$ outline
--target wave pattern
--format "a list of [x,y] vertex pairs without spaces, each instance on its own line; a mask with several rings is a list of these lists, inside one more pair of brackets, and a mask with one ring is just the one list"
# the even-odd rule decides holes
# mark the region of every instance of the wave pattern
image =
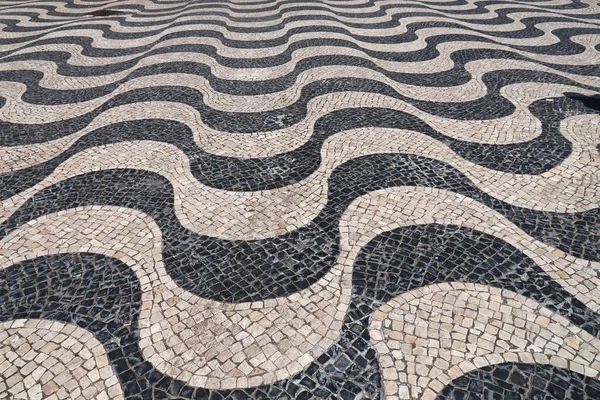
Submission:
[[599,398],[600,386],[600,6],[592,0],[303,0],[68,0],[13,0],[0,3],[0,393],[16,398],[232,399],[376,399]]

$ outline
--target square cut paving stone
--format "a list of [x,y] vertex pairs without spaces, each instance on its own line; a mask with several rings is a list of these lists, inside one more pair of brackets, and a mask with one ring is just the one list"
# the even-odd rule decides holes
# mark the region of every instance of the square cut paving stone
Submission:
[[0,399],[600,399],[600,46],[600,9],[594,1],[484,1],[308,0],[214,1],[116,0],[22,1],[4,0],[0,10]]

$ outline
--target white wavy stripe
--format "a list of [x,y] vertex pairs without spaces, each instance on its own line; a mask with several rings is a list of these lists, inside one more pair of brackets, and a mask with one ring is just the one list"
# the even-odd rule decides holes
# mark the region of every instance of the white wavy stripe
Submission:
[[[459,6],[441,6],[433,8],[411,8],[407,5],[421,3],[408,1],[400,7],[387,9],[385,16],[375,17],[364,17],[365,13],[380,11],[381,7],[376,7],[352,9],[339,9],[339,12],[346,14],[358,14],[354,17],[339,16],[335,7],[324,4],[319,4],[330,11],[311,10],[293,11],[287,11],[288,8],[295,8],[302,5],[314,7],[315,3],[290,3],[276,10],[252,13],[252,17],[256,18],[280,15],[278,19],[261,21],[262,26],[276,26],[282,23],[284,19],[294,16],[307,14],[316,16],[323,15],[332,16],[342,23],[357,19],[362,23],[374,23],[381,22],[383,17],[387,23],[393,15],[414,12],[427,12],[450,18],[456,21],[483,20],[499,17],[498,11],[515,7],[514,3],[495,4],[487,5],[484,12],[480,12],[476,14],[455,14],[461,11],[475,10],[478,5],[469,3]],[[108,24],[113,32],[143,32],[149,29],[158,29],[170,27],[173,23],[187,21],[206,21],[206,18],[223,22],[232,27],[255,27],[256,21],[250,22],[243,22],[233,21],[232,18],[248,18],[248,10],[236,13],[231,11],[217,8],[218,9],[205,9],[183,10],[176,13],[162,16],[150,15],[141,15],[132,10],[126,10],[124,15],[118,16],[128,22],[137,23],[166,21],[162,24],[139,26],[127,26],[110,18],[93,18],[94,23]],[[14,15],[6,16],[9,20],[17,21],[17,26],[25,28],[36,27],[45,28],[34,32],[5,32],[8,38],[22,38],[33,37],[37,34],[50,32],[60,27],[67,26],[77,27],[81,18],[90,19],[89,15],[77,14],[66,20],[49,15],[48,11],[44,9],[22,9],[18,11],[39,13],[38,17],[59,20],[60,24],[50,25],[46,22],[32,22],[30,15]],[[549,17],[564,16],[592,24],[588,19],[576,17],[582,14],[582,9],[562,10],[553,10],[533,4],[520,5],[530,11],[538,15],[542,14]],[[599,7],[592,3],[583,11],[587,14],[598,13]],[[220,15],[210,15],[211,12],[226,13],[227,17]],[[393,5],[397,5],[398,1],[394,1],[384,2]],[[210,14],[198,17],[197,12]],[[559,1],[553,5],[560,5],[565,2]],[[86,14],[94,10],[84,9]],[[78,18],[74,22],[71,18]],[[509,13],[509,19],[513,15]]]
[[[312,26],[333,26],[348,30],[357,35],[372,37],[385,37],[405,32],[397,27],[373,29],[350,27],[338,21],[316,20],[311,24],[306,21],[289,21],[282,28],[273,31],[252,33],[253,37],[264,40],[280,38],[294,28]],[[73,29],[57,31],[53,29],[46,32],[39,32],[27,36],[22,32],[5,32],[7,38],[19,38],[24,40],[19,42],[0,46],[1,50],[8,50],[17,49],[29,44],[35,45],[36,41],[49,38],[58,38],[67,36],[74,31],[78,33],[84,30],[91,30],[84,25],[80,26],[72,26],[82,21],[74,21],[70,24],[63,24],[71,27]],[[211,24],[204,20],[193,17],[186,17],[177,21],[165,24],[166,27],[170,27],[176,23],[183,22],[189,22],[186,26],[167,28],[153,36],[162,35],[166,29],[169,33],[176,32],[188,31],[192,28],[212,31],[223,34],[226,38],[244,42],[245,37],[247,40],[248,33],[241,33],[230,30],[217,24]],[[85,23],[98,22],[109,27],[112,32],[127,33],[146,32],[148,28],[138,31],[133,27],[123,26],[118,21],[108,20],[97,21],[95,17],[93,21],[89,21]],[[129,41],[133,39],[97,39],[110,48],[119,48],[119,42],[125,40]],[[369,46],[369,42],[365,42],[353,38],[351,39]],[[194,39],[209,39],[200,36]],[[44,38],[39,38],[39,34],[44,34]],[[101,37],[96,33],[93,37]],[[11,46],[5,48],[1,46]],[[197,23],[194,21],[203,21]]]
[[[294,70],[298,62],[305,58],[318,56],[345,55],[363,58],[388,71],[410,74],[438,73],[445,72],[453,68],[455,64],[451,57],[454,52],[467,49],[491,49],[506,50],[506,47],[483,43],[463,42],[448,42],[437,46],[439,55],[431,60],[408,62],[391,62],[372,58],[359,51],[347,48],[331,47],[313,47],[294,53],[291,61],[275,67],[264,68],[242,69],[226,67],[219,64],[212,58],[206,55],[181,52],[164,55],[154,55],[142,58],[133,67],[109,74],[104,74],[89,76],[74,76],[60,75],[59,79],[54,81],[51,85],[71,85],[62,87],[71,88],[93,87],[110,84],[125,77],[137,69],[167,62],[184,62],[203,63],[211,67],[211,74],[220,79],[242,81],[266,81],[284,76]],[[45,72],[41,82],[46,82],[58,73],[56,62],[44,60],[28,60],[26,69]],[[586,53],[591,56],[594,38],[590,35],[578,37],[576,41],[589,47]],[[1,70],[11,70],[24,68],[22,62],[12,62],[0,63]],[[84,65],[90,59],[84,59],[73,53],[70,61],[82,62],[74,65]],[[178,40],[178,44],[193,43],[192,39]],[[507,64],[520,63],[516,60],[505,60]],[[572,65],[576,65],[579,57],[569,56],[575,58]],[[349,69],[354,67],[348,66],[339,67]],[[487,59],[493,63],[495,59]],[[547,68],[542,65],[537,68]],[[571,73],[567,76],[577,76]],[[480,61],[476,60],[466,64]]]
[[[406,226],[432,224],[454,225],[473,229],[496,237],[505,241],[529,257],[553,279],[594,312],[600,311],[600,278],[596,275],[600,268],[600,263],[576,258],[531,237],[501,214],[468,197],[450,191],[421,187],[396,187],[372,192],[355,200],[345,211],[345,215],[352,215],[353,219],[346,222],[349,226],[373,225],[369,235],[365,235],[352,243],[362,249],[370,240],[385,232]],[[349,245],[342,241],[341,246]],[[339,232],[345,232],[341,227]]]
[[[144,356],[159,371],[196,386],[211,388],[225,388],[246,387],[275,382],[298,372],[326,350],[337,338],[350,297],[352,259],[339,257],[337,264],[322,278],[310,287],[292,295],[258,302],[233,304],[203,299],[178,287],[164,269],[161,251],[162,241],[161,232],[152,219],[143,213],[118,207],[94,206],[73,209],[42,217],[12,233],[1,241],[0,246],[6,250],[0,257],[0,270],[21,261],[44,255],[79,252],[93,252],[116,258],[129,265],[142,285],[142,310],[140,316],[140,347]],[[261,363],[261,370],[245,367],[253,364],[254,357],[264,357],[269,361]],[[35,243],[30,250],[22,244],[31,239]],[[237,365],[234,370],[227,366],[231,364]],[[266,344],[265,339],[276,344]]]
[[[91,110],[107,99],[125,91],[139,88],[163,85],[184,86],[194,88],[202,92],[206,97],[206,102],[211,108],[228,112],[264,111],[287,106],[297,101],[302,88],[308,84],[323,79],[352,77],[378,80],[392,87],[399,93],[411,98],[425,101],[432,100],[443,102],[464,102],[483,97],[487,92],[481,77],[488,72],[512,69],[526,69],[557,74],[588,86],[599,86],[600,78],[596,76],[583,76],[564,72],[527,61],[499,59],[474,60],[465,64],[465,69],[471,76],[471,80],[461,85],[445,87],[411,85],[395,81],[378,72],[368,68],[348,66],[341,67],[333,65],[311,68],[300,73],[293,85],[277,92],[259,95],[237,95],[219,92],[212,88],[209,81],[204,77],[190,74],[180,73],[159,74],[136,78],[121,84],[117,90],[99,98],[78,103],[81,107]],[[65,76],[60,74],[54,61],[34,60],[27,63],[27,70],[40,71],[43,75],[39,82],[40,87],[58,90],[78,90],[114,84],[141,66],[114,74],[89,77]],[[9,71],[22,68],[22,62],[0,63],[0,71]],[[2,83],[4,97],[20,93],[23,89],[9,90],[11,82]],[[444,64],[440,57],[428,63],[434,69],[440,69],[436,64]],[[445,47],[442,54],[447,55],[456,49]],[[428,70],[420,68],[419,73],[424,73]]]
[[[196,53],[182,52],[144,56],[132,67],[123,71],[112,74],[110,79],[123,77],[136,68],[168,62],[186,61],[207,64],[211,69],[212,76],[223,79],[250,81],[263,81],[277,78],[293,72],[298,62],[312,57],[338,55],[345,55],[363,58],[386,70],[393,72],[416,73],[433,73],[447,71],[455,65],[450,56],[452,52],[467,49],[493,49],[509,51],[521,55],[534,61],[567,65],[592,65],[596,62],[600,62],[600,54],[594,47],[600,40],[599,35],[581,35],[571,39],[575,42],[585,46],[585,50],[580,54],[564,56],[543,55],[514,50],[510,47],[488,43],[461,41],[457,41],[441,44],[436,47],[440,54],[432,60],[409,62],[399,62],[382,60],[369,56],[361,51],[344,47],[327,46],[311,47],[294,50],[289,61],[273,67],[255,68],[234,68],[221,65],[212,56]],[[111,65],[134,58],[136,56],[127,56],[111,58],[103,58],[89,57],[81,54],[81,47],[76,45],[44,45],[36,49],[40,51],[62,51],[70,52],[69,65],[78,66],[86,66]],[[169,41],[160,47],[179,44],[194,43],[194,39],[177,39],[177,44]],[[420,47],[424,48],[427,44],[423,41]]]
[[[138,6],[142,5],[146,10],[158,12],[163,11],[169,11],[173,7],[169,4],[162,4],[145,1],[141,5],[139,0],[114,0],[116,1],[85,3],[80,3],[86,7],[82,8],[70,8],[68,3],[46,2],[37,3],[32,6],[28,3],[14,7],[12,12],[30,12],[39,13],[41,17],[47,18],[66,19],[75,18],[94,11],[104,9],[117,10],[121,9],[126,12],[139,12],[138,10],[125,7],[129,5]],[[53,15],[44,8],[39,8],[40,4],[51,7],[54,13],[61,13],[68,14],[65,16]],[[8,8],[1,8],[7,13]],[[116,7],[110,7],[110,5],[116,5]]]
[[[202,18],[224,19],[221,14],[227,14],[224,20],[236,23],[230,19],[253,17],[251,18],[271,17],[280,15],[279,21],[286,17],[287,10],[291,8],[304,7],[322,7],[337,15],[336,11],[345,14],[355,14],[359,17],[367,13],[373,13],[381,10],[381,6],[373,4],[368,7],[352,8],[339,8],[336,3],[331,4],[310,2],[288,2],[273,10],[253,9],[231,10],[225,3],[218,4],[202,3],[200,8],[198,3],[189,2],[182,8],[170,10],[160,9],[156,12],[146,13],[124,7],[122,2],[115,7],[110,7],[111,10],[121,10],[126,13],[118,16],[125,21],[137,23],[167,21],[164,25],[169,26],[168,20],[175,19],[180,20],[199,13]],[[77,18],[96,10],[108,8],[104,6],[96,6],[91,8],[78,9],[79,13],[74,13],[68,16],[62,16],[52,15],[47,9],[35,7],[20,8],[14,11],[25,13],[36,13],[38,18],[53,19],[70,23],[72,18]],[[55,29],[56,25],[50,25],[46,23],[32,21],[31,15],[16,15],[12,14],[4,17],[8,19],[20,21],[16,26],[23,27],[41,27],[45,30]],[[468,4],[460,6],[439,6],[455,11],[476,9],[476,5]],[[132,26],[133,31],[143,31],[147,29],[160,28],[160,25],[149,25],[139,30]],[[389,1],[377,1],[382,5],[399,3],[395,0]],[[94,18],[94,21],[113,22],[110,18]],[[254,21],[264,23],[271,25],[273,21]],[[409,1],[408,4],[419,4],[419,2]],[[13,37],[18,37],[20,32],[15,32]],[[372,17],[364,17],[363,20],[367,20]],[[313,12],[313,10],[305,10],[305,12]],[[120,26],[120,21],[113,21],[118,23]],[[163,11],[169,12],[164,15]],[[561,3],[557,0],[556,4]]]
[[554,313],[533,300],[510,291],[477,284],[445,283],[431,285],[402,294],[381,307],[370,324],[370,333],[383,370],[383,387],[386,398],[415,399],[435,399],[438,392],[453,380],[469,372],[486,366],[509,362],[549,364],[561,368],[566,368],[596,379],[600,374],[597,368],[600,360],[600,340],[583,331],[558,314]]
[[[164,2],[144,1],[142,5],[139,1],[133,0],[126,2],[122,0],[113,0],[111,1],[99,1],[78,3],[78,2],[73,3],[86,6],[86,8],[69,8],[70,4],[58,4],[54,1],[35,2],[36,6],[44,5],[52,7],[55,12],[70,14],[74,16],[80,15],[81,11],[87,12],[87,10],[106,9],[117,10],[127,3],[137,6],[142,6],[142,12],[135,9],[124,8],[124,10],[143,16],[145,12],[149,12],[150,17],[157,13],[181,10],[180,12],[192,7],[197,4],[192,1],[170,2]],[[266,2],[262,4],[249,4],[245,2],[227,1],[226,4],[231,5],[235,5],[237,9],[250,13],[255,12],[255,10],[274,5],[278,5],[285,2],[281,0],[270,2]],[[358,5],[367,4],[367,1],[357,0],[349,0],[342,3],[345,5]],[[25,8],[22,5],[29,6],[32,2],[21,2],[21,5],[14,5],[10,7],[16,7],[14,11],[21,11]],[[340,3],[335,1],[320,0],[319,3],[334,6]],[[29,9],[34,12],[46,12],[45,8],[31,7]],[[225,3],[221,2],[202,2],[203,5],[213,4],[217,6]],[[54,16],[57,18],[71,18],[71,16]],[[121,7],[106,7],[113,4]],[[559,5],[559,2],[552,1],[553,4]],[[5,9],[8,7],[0,7],[0,9]],[[442,4],[445,2],[437,2],[436,3]],[[181,6],[176,6],[178,2]],[[380,1],[376,0],[376,3]]]
[[[244,0],[240,1],[232,0],[228,0],[226,3],[240,9],[244,9],[250,12],[255,9],[259,9],[288,2],[288,0],[258,1],[250,1]],[[148,5],[152,7],[144,10],[162,12],[165,8],[170,7],[174,9],[178,6],[185,8],[194,3],[193,0],[175,1],[157,1],[152,0],[144,2],[143,6]],[[105,1],[95,0],[76,0],[71,4],[89,7],[91,5],[107,7],[104,5],[115,3],[121,3],[121,0],[109,0]],[[56,2],[35,0],[29,1],[17,1],[5,0],[2,4],[10,4],[12,8],[21,5],[29,5],[33,3],[37,5],[46,5],[56,7]],[[362,0],[319,0],[319,3],[334,5],[343,4],[346,6],[351,5],[359,5],[368,4],[369,2]],[[440,0],[436,1],[420,1],[417,3],[431,6],[441,6],[447,3],[455,4],[453,0]],[[76,8],[70,9],[71,3],[67,4],[60,4],[61,9],[59,11],[63,13],[68,13],[73,10],[79,10]],[[530,5],[531,3],[524,1],[507,0],[507,2],[518,4]],[[207,1],[202,4],[210,4],[219,5],[224,3],[219,1]],[[570,3],[559,3],[554,0],[543,3],[560,5]],[[483,0],[466,0],[469,2],[477,3]],[[377,4],[382,0],[375,0],[374,3]],[[1,9],[7,7],[0,7]]]
[[[3,1],[2,6],[0,6],[0,9],[5,10],[12,8],[14,8],[13,12],[14,11],[18,11],[31,6],[48,6],[55,8],[57,11],[62,12],[68,13],[74,9],[69,8],[69,4],[65,3],[60,3],[58,4],[54,1],[46,1],[32,0],[30,1]],[[82,5],[89,6],[90,4],[94,4],[98,6],[106,5],[116,3],[120,3],[122,0],[109,0],[107,1],[100,1],[86,2],[76,1],[72,3],[75,5]],[[33,7],[33,9],[38,10],[36,7]]]
[[[534,25],[545,33],[542,37],[522,38],[498,37],[484,32],[519,32],[527,27],[520,22],[521,18],[541,16],[539,12],[512,12],[510,14],[514,21],[510,23],[489,25],[459,21],[449,17],[414,16],[403,19],[403,25],[385,30],[376,30],[374,35],[373,29],[365,29],[350,27],[339,22],[329,21],[318,21],[319,25],[343,27],[355,35],[376,36],[388,36],[392,34],[401,34],[406,32],[408,24],[413,23],[434,21],[456,23],[465,28],[427,28],[419,29],[415,32],[420,38],[424,38],[423,33],[428,35],[431,30],[445,30],[458,34],[477,35],[502,44],[526,46],[541,46],[556,43],[560,40],[550,32],[555,29],[568,27],[579,28],[590,28],[598,25],[587,21],[575,22],[542,22]],[[0,51],[17,51],[11,54],[17,54],[21,51],[34,47],[36,41],[73,36],[73,29],[78,35],[93,38],[92,46],[98,49],[114,49],[123,48],[125,43],[127,48],[146,45],[156,45],[162,37],[169,34],[190,31],[190,25],[166,28],[156,34],[139,38],[114,39],[104,38],[101,30],[96,28],[83,27],[46,33],[42,38],[36,38],[40,34],[32,35],[33,39],[22,41],[10,44],[0,45]],[[284,24],[283,30],[279,29],[275,31],[250,34],[256,40],[266,40],[280,37],[294,27],[314,26],[314,23],[309,25],[310,21],[294,21]],[[224,34],[225,38],[235,40],[242,37],[248,40],[249,33],[233,32],[219,25],[210,24],[204,23],[191,25],[196,29],[206,29]],[[351,41],[360,43],[362,47],[375,50],[395,51],[396,47],[392,44],[382,44],[376,45],[344,35]],[[114,28],[118,26],[117,22],[105,22]],[[206,38],[214,42],[219,42],[220,47],[224,47],[218,40]],[[206,43],[198,38],[194,38],[199,43]],[[268,47],[263,50],[268,51],[274,48]],[[249,57],[258,57],[250,53]],[[239,47],[234,49],[240,51]]]
[[[515,206],[555,212],[581,212],[598,207],[597,199],[600,195],[599,162],[594,145],[600,142],[599,117],[586,115],[569,118],[562,123],[562,131],[574,144],[572,154],[556,167],[540,175],[522,175],[492,170],[464,160],[444,145],[419,133],[402,130],[366,128],[339,133],[326,141],[321,151],[322,161],[319,169],[300,182],[277,189],[252,192],[236,192],[212,188],[199,183],[191,172],[188,159],[177,147],[159,142],[140,141],[120,143],[97,147],[81,151],[64,162],[49,176],[34,186],[1,202],[1,221],[5,220],[37,192],[71,177],[90,172],[118,168],[142,169],[160,174],[170,181],[174,188],[176,216],[185,228],[198,233],[228,240],[254,240],[278,236],[302,227],[314,220],[327,202],[327,181],[334,170],[348,160],[370,154],[389,153],[412,154],[435,159],[448,163],[463,173],[483,192]],[[580,134],[581,127],[588,130],[587,138]]]
[[[557,251],[525,235],[502,216],[467,198],[453,193],[427,188],[403,187],[369,193],[354,201],[343,215],[340,223],[341,253],[336,264],[324,277],[307,289],[287,297],[251,303],[229,304],[201,299],[177,287],[167,274],[162,264],[160,231],[152,219],[137,211],[108,206],[81,207],[41,217],[19,228],[0,241],[0,246],[6,250],[0,257],[0,268],[41,255],[78,252],[91,252],[117,258],[131,266],[142,284],[141,347],[144,355],[161,371],[194,385],[215,388],[249,387],[282,379],[299,371],[333,343],[338,334],[350,295],[352,264],[361,248],[380,233],[401,226],[426,223],[452,223],[473,228],[505,239],[522,251],[534,255],[533,259],[561,284],[583,301],[588,299],[585,293],[577,293],[581,286],[580,274],[595,283],[594,269],[598,269],[598,264],[563,256]],[[286,335],[276,333],[301,331],[305,339],[295,336],[291,347],[285,346],[283,352],[270,345],[257,348],[258,353],[244,354],[242,350],[267,341],[287,340]],[[262,371],[252,377],[243,363],[250,365],[253,357],[260,357],[261,352],[270,362],[261,364]],[[231,350],[219,362],[213,358],[224,346]],[[240,326],[248,335],[230,339]],[[558,268],[569,272],[569,280],[554,273]],[[234,360],[239,368],[228,369],[226,360]],[[437,212],[433,215],[425,211],[433,203]],[[198,330],[199,326],[207,335],[198,340]],[[589,306],[598,310],[598,305],[591,301]],[[312,310],[313,318],[307,318],[307,310]],[[224,320],[239,321],[223,325]]]
[[[416,100],[455,103],[471,101],[484,97],[488,92],[482,77],[489,72],[518,69],[553,73],[570,79],[584,85],[600,87],[600,77],[569,74],[532,63],[514,60],[500,60],[488,59],[472,61],[464,65],[472,79],[462,85],[443,87],[428,87],[397,82],[380,73],[367,68],[349,66],[342,68],[338,66],[328,66],[313,68],[300,73],[292,86],[274,93],[246,96],[217,92],[206,78],[192,74],[172,73],[144,76],[130,80],[122,84],[115,90],[103,96],[86,101],[56,105],[38,105],[23,101],[22,96],[27,88],[23,83],[0,82],[6,104],[0,109],[0,113],[8,122],[21,123],[25,120],[29,123],[46,123],[55,121],[62,116],[74,117],[89,113],[111,99],[123,93],[137,89],[166,86],[176,86],[196,89],[203,95],[205,104],[212,109],[227,112],[262,112],[285,108],[299,101],[302,90],[306,85],[325,79],[336,79],[351,78],[376,80],[389,86],[400,95]],[[61,90],[79,90],[89,88],[89,82],[82,78],[64,79],[57,72],[53,64],[45,63],[34,69],[44,73],[40,86]],[[44,110],[38,112],[38,106]],[[30,115],[39,115],[31,119]],[[10,117],[19,116],[16,120]],[[28,115],[24,120],[23,115]]]
[[[0,359],[11,364],[10,368],[1,368],[0,377],[0,390],[3,395],[8,395],[15,399],[19,398],[40,399],[54,394],[55,399],[57,395],[65,398],[124,399],[120,383],[109,364],[107,353],[101,343],[88,331],[78,326],[52,320],[27,318],[14,320],[0,323]],[[15,375],[19,381],[11,386],[4,386],[7,380],[15,381]],[[32,369],[31,362],[37,363]]]
[[[244,7],[238,5],[234,8],[230,7],[232,3],[202,3],[199,8],[198,3],[186,2],[179,7],[172,7],[168,8],[161,5],[153,9],[146,9],[147,2],[142,5],[143,9],[141,10],[122,7],[128,3],[122,1],[115,3],[118,7],[105,7],[109,4],[96,4],[78,9],[66,9],[63,4],[50,3],[46,4],[53,8],[53,12],[58,11],[69,15],[52,15],[45,8],[41,8],[42,3],[37,3],[34,7],[22,6],[11,10],[11,14],[17,12],[29,12],[38,13],[39,17],[68,20],[87,12],[100,9],[123,10],[129,14],[123,15],[126,21],[144,22],[148,20],[152,21],[180,17],[186,13],[193,12],[227,14],[228,18],[248,18],[249,15],[256,18],[274,16],[284,13],[287,9],[301,6],[308,7],[318,6],[334,12],[363,15],[367,13],[379,12],[383,7],[392,6],[423,5],[427,8],[419,8],[419,10],[426,11],[433,10],[462,11],[475,10],[480,1],[468,1],[464,4],[458,6],[453,2],[424,3],[419,1],[408,1],[400,3],[396,0],[378,0],[371,3],[367,8],[368,2],[344,2],[344,7],[340,7],[338,2],[275,2],[277,8],[267,11],[268,5],[251,5]],[[505,2],[513,7],[518,6],[569,14],[580,14],[582,9],[570,9],[556,10],[547,8],[571,4],[567,1],[563,0],[546,1],[542,5],[523,2]],[[588,6],[585,11],[595,10],[596,4],[592,2],[585,2]],[[350,4],[361,7],[348,8]],[[140,3],[131,3],[139,7]],[[387,13],[396,11],[392,8]]]
[[[502,88],[501,94],[515,105],[516,109],[512,114],[505,117],[488,120],[455,120],[430,115],[402,101],[378,94],[354,92],[338,92],[317,97],[309,101],[305,118],[298,123],[278,130],[248,134],[240,134],[220,132],[203,124],[200,113],[192,107],[180,103],[152,102],[133,103],[109,109],[95,118],[83,129],[76,133],[48,142],[19,146],[0,147],[1,170],[10,171],[31,166],[57,156],[83,136],[92,131],[115,123],[145,119],[161,119],[177,121],[189,126],[198,147],[210,154],[239,158],[267,157],[290,151],[306,143],[313,134],[315,122],[323,116],[337,110],[362,107],[384,108],[401,111],[414,115],[442,134],[456,139],[479,143],[498,144],[522,143],[533,139],[541,134],[542,128],[540,121],[533,116],[527,106],[537,100],[559,96],[568,91],[591,95],[596,93],[569,86],[532,83],[510,85]],[[42,116],[48,109],[35,107],[37,112],[29,111],[25,114],[35,121],[34,116]],[[1,115],[5,116],[8,110],[5,106]],[[9,116],[24,118],[13,112]]]

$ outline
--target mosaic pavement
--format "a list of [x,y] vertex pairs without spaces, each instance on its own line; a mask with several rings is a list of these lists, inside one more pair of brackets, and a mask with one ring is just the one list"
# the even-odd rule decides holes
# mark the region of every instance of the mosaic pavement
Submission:
[[0,399],[600,399],[600,6],[596,0],[29,0],[1,0],[0,17]]

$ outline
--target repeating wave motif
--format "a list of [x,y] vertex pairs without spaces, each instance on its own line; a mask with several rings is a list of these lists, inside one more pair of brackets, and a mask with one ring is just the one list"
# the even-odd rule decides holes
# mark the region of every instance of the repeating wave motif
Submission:
[[[434,191],[434,195],[410,188],[402,190],[375,192],[352,203],[341,222],[341,231],[344,232],[357,221],[366,216],[378,223],[364,227],[357,238],[343,237],[341,241],[351,244],[344,247],[338,262],[319,283],[295,295],[264,303],[263,307],[240,304],[234,308],[217,302],[208,302],[183,294],[169,278],[162,264],[159,248],[150,238],[160,241],[160,231],[150,218],[122,209],[103,207],[80,208],[64,213],[52,214],[36,220],[35,227],[24,226],[2,241],[2,246],[11,250],[3,258],[1,264],[6,265],[38,255],[54,254],[58,251],[91,251],[116,257],[133,266],[140,281],[148,281],[148,276],[161,276],[160,282],[143,290],[142,301],[161,311],[152,313],[154,321],[148,322],[149,313],[141,317],[142,337],[147,337],[153,325],[160,325],[163,332],[169,326],[163,324],[166,315],[171,315],[170,309],[187,310],[191,307],[203,307],[204,328],[212,332],[217,328],[208,321],[222,321],[224,311],[240,313],[242,320],[228,328],[234,331],[238,325],[249,326],[248,316],[251,309],[255,325],[262,315],[268,315],[274,307],[281,312],[282,307],[290,307],[286,318],[252,331],[257,342],[263,335],[289,331],[285,326],[298,324],[306,310],[296,308],[303,303],[307,309],[320,310],[321,319],[311,321],[311,328],[305,327],[304,332],[313,339],[318,335],[332,339],[335,335],[321,333],[321,324],[327,314],[336,321],[328,328],[335,334],[343,317],[339,309],[347,306],[347,297],[351,265],[356,253],[370,237],[375,236],[382,230],[392,229],[399,224],[410,225],[426,217],[413,212],[412,219],[400,218],[402,211],[424,209],[438,202],[446,207],[436,206],[436,219],[430,222],[445,221],[460,208],[464,209],[461,218],[455,218],[453,222],[468,227],[487,213],[485,206],[461,206],[462,196]],[[541,278],[545,276],[540,267],[556,279],[577,297],[585,301],[588,307],[599,308],[594,302],[598,295],[595,290],[589,293],[582,293],[578,286],[587,281],[597,282],[592,271],[599,269],[597,263],[581,264],[575,272],[571,266],[571,276],[578,284],[566,281],[558,275],[565,265],[566,259],[545,256],[538,267],[529,260],[526,270],[533,268],[532,274]],[[485,229],[519,247],[527,256],[536,257],[540,254],[553,254],[552,250],[532,240],[523,234],[515,236],[513,227],[500,216]],[[183,338],[182,343],[202,357],[207,345],[212,353],[220,344],[199,343],[189,336],[183,330],[172,334]],[[178,369],[177,358],[165,357],[164,361],[158,358],[157,368],[162,370],[166,362],[172,372]],[[580,310],[568,316],[574,321],[584,321],[575,314],[587,313],[582,303],[575,301],[567,309]],[[280,354],[276,354],[277,367],[289,370],[294,367]],[[315,350],[303,348],[301,344],[296,350],[302,352],[310,351],[302,360],[309,360],[315,356]],[[567,300],[571,296],[556,285],[553,289]],[[327,287],[329,302],[323,302],[323,287]],[[32,240],[38,230],[46,232],[44,236]],[[144,259],[134,260],[139,253],[149,254]],[[26,251],[24,245],[27,241],[34,250]],[[272,350],[265,349],[267,357],[273,357]],[[209,371],[204,378],[219,371]],[[563,301],[556,297],[551,303]],[[322,338],[319,343],[326,343],[328,339]],[[190,328],[199,321],[197,316]],[[590,326],[591,333],[598,329]],[[234,359],[240,355],[229,354]],[[495,246],[488,251],[497,251]],[[173,298],[180,299],[171,304]],[[330,304],[340,304],[337,308]],[[67,243],[76,243],[73,247]]]
[[[575,133],[583,128],[591,133],[586,147],[575,147],[568,158],[542,175],[520,175],[495,171],[466,162],[455,155],[448,154],[446,146],[412,131],[360,129],[340,133],[325,143],[322,165],[310,178],[278,190],[255,192],[234,192],[211,188],[198,184],[188,167],[186,157],[175,147],[154,142],[139,141],[94,147],[79,153],[62,164],[47,178],[37,185],[1,203],[6,218],[38,191],[65,179],[82,173],[114,167],[144,169],[160,174],[169,180],[175,195],[181,202],[174,204],[174,213],[185,228],[194,232],[224,239],[262,239],[283,234],[307,224],[321,212],[327,200],[327,189],[323,185],[337,166],[350,159],[370,154],[393,151],[438,158],[449,162],[486,193],[497,199],[509,202],[515,206],[564,212],[583,212],[596,208],[597,168],[594,143],[598,142],[597,115],[583,115],[569,118],[562,125],[572,138],[586,145]],[[586,182],[585,190],[571,190],[563,195],[548,197],[548,193],[566,192],[575,177]],[[228,221],[214,220],[212,216],[226,208],[230,217]],[[15,175],[7,173],[6,188]],[[304,213],[293,212],[289,209],[302,209]],[[217,202],[222,209],[210,208]],[[186,174],[177,174],[178,169]]]
[[600,129],[600,10],[596,1],[412,0],[213,0],[121,0],[19,1],[0,3],[0,393],[17,398],[193,398],[197,399],[290,398],[484,398],[495,397],[595,398],[600,395]]

